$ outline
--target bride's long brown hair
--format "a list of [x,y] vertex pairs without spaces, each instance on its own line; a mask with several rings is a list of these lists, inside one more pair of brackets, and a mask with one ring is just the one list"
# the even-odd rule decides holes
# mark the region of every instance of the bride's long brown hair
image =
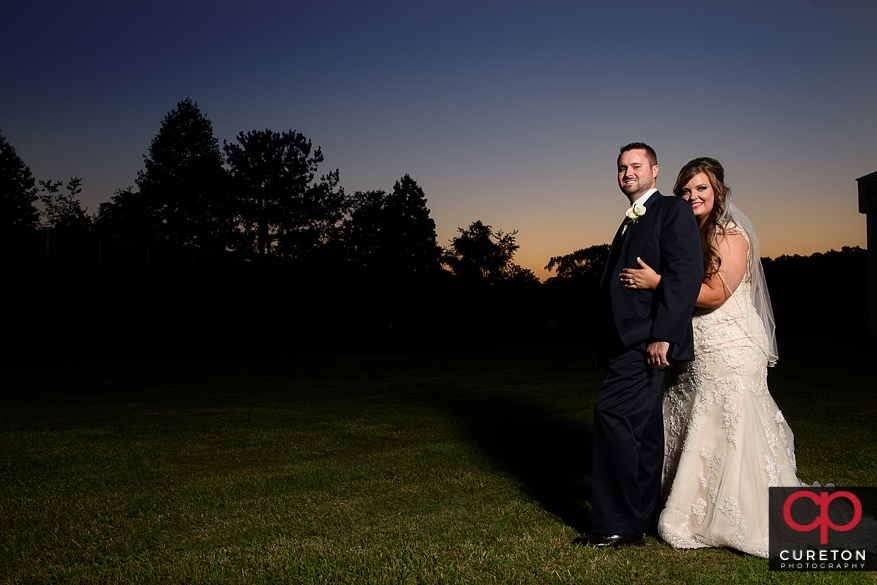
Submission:
[[720,224],[720,220],[724,215],[727,201],[731,192],[730,188],[724,183],[724,168],[717,160],[706,157],[701,157],[688,162],[680,171],[673,188],[674,195],[681,196],[683,188],[697,175],[703,172],[707,176],[714,193],[714,199],[713,208],[704,222],[699,225],[703,253],[704,283],[719,271],[721,259],[715,244],[716,233],[720,230],[724,234],[724,226]]

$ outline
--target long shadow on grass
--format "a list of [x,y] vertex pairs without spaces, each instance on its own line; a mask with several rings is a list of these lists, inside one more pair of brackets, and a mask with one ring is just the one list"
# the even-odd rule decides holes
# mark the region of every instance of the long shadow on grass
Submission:
[[557,412],[548,410],[523,401],[504,400],[469,400],[449,405],[464,422],[468,433],[494,461],[499,466],[520,482],[527,495],[540,503],[544,508],[560,517],[564,523],[581,532],[587,532],[590,526],[590,515],[586,502],[591,501],[592,429],[587,424],[559,417]]

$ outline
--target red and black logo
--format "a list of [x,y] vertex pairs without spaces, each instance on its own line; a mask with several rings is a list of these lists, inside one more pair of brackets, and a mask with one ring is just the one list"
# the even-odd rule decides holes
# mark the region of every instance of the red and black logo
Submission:
[[877,570],[877,521],[865,511],[877,496],[877,488],[837,488],[831,487],[799,488],[770,488],[770,524],[769,545],[771,570],[794,571],[838,571]]

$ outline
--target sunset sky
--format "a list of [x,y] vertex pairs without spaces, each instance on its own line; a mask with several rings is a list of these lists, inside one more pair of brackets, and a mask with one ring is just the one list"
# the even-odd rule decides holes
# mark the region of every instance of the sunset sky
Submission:
[[390,188],[407,172],[424,188],[442,245],[476,219],[504,231],[519,230],[517,262],[543,278],[549,257],[610,241],[627,206],[615,179],[615,159],[621,144],[645,140],[659,152],[659,187],[669,193],[680,166],[697,155],[719,158],[736,200],[757,227],[765,256],[819,252],[865,244],[865,217],[857,212],[856,178],[877,170],[877,3],[872,0],[638,1],[319,0],[102,2],[29,0],[6,2],[0,10],[0,49],[3,53],[0,129],[38,179],[83,178],[83,204],[93,211],[117,189],[132,186],[162,119],[180,100],[191,97],[213,124],[219,142],[253,129],[298,130],[324,150],[323,172],[338,168],[346,192]]

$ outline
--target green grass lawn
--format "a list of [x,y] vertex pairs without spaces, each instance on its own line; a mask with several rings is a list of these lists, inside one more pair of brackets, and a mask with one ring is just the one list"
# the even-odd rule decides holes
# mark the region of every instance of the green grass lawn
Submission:
[[[588,524],[591,411],[602,376],[590,350],[569,348],[327,357],[82,359],[49,363],[20,359],[5,368],[0,415],[0,583],[774,583],[874,583],[873,573],[768,573],[767,561],[727,550],[678,551],[651,537],[644,548],[607,551],[589,550],[569,544]],[[877,397],[870,375],[874,345],[842,350],[802,344],[785,352],[770,377],[771,390],[795,432],[801,479],[849,485],[876,485]]]

